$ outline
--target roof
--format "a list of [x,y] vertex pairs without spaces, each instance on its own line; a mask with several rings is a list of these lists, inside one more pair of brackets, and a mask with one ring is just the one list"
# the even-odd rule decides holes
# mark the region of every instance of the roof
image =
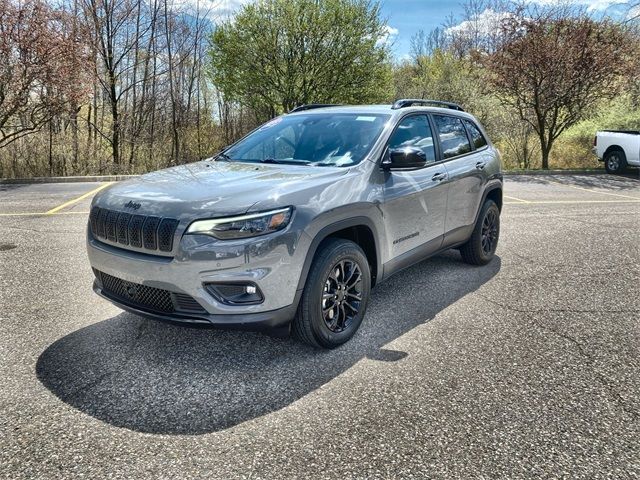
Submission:
[[410,112],[427,112],[447,114],[463,117],[472,118],[470,114],[452,109],[430,106],[412,106],[393,109],[391,104],[386,105],[345,105],[315,108],[287,114],[290,115],[299,115],[303,114],[307,115],[332,113],[381,114],[396,116],[400,116]]

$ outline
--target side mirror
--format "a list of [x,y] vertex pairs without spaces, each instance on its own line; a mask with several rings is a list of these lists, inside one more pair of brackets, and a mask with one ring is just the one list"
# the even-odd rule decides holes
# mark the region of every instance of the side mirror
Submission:
[[405,169],[414,169],[421,168],[427,165],[427,160],[426,155],[422,149],[412,146],[392,149],[390,148],[386,150],[382,163],[382,168],[386,170]]

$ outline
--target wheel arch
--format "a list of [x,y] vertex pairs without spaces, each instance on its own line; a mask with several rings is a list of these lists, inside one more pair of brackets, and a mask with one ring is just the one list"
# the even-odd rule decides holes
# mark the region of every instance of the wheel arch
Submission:
[[354,217],[347,219],[341,220],[323,227],[313,238],[308,251],[304,262],[297,289],[302,290],[305,286],[311,265],[322,242],[330,238],[341,238],[350,240],[359,245],[363,250],[369,262],[371,270],[371,287],[375,285],[378,275],[382,272],[380,252],[378,241],[377,229],[373,221],[367,217]]
[[626,156],[626,154],[623,147],[619,146],[621,145],[613,144],[615,145],[610,145],[605,151],[603,154],[603,159],[609,154],[615,151],[618,151],[622,153]]
[[503,202],[503,192],[501,186],[496,186],[486,191],[482,204],[488,199],[493,200],[497,205],[500,212],[502,210]]
[[500,212],[502,211],[503,201],[503,185],[501,181],[496,181],[486,187],[481,201],[479,204],[476,214],[474,224],[477,223],[479,216],[483,206],[487,199],[493,200],[497,205]]

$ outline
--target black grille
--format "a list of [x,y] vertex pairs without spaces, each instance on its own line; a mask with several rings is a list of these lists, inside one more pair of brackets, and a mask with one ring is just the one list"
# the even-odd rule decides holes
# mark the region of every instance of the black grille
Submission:
[[101,284],[102,290],[105,295],[123,303],[142,310],[160,313],[169,313],[180,312],[206,314],[206,310],[194,299],[190,295],[174,293],[167,290],[152,287],[127,281],[107,274],[94,269],[95,274]]
[[116,234],[118,243],[125,245],[128,245],[128,225],[131,218],[130,214],[123,212],[119,214],[116,226]]
[[116,242],[116,224],[118,216],[118,211],[109,211],[106,215],[105,222],[105,233],[108,240]]
[[142,248],[142,226],[146,217],[139,215],[134,215],[131,219],[129,225],[128,234],[129,232],[129,241],[131,246],[139,248]]
[[150,216],[136,215],[97,207],[93,207],[90,214],[90,229],[94,237],[104,239],[124,245],[128,245],[137,248],[144,248],[148,250],[159,250],[165,252],[172,252],[174,236],[179,222],[175,219]]
[[106,214],[109,212],[104,209],[98,208],[98,211],[96,215],[96,233],[98,237],[106,238],[105,231],[105,226]]
[[192,312],[203,313],[205,312],[202,306],[192,297],[188,295],[184,294],[174,294],[174,298],[176,309],[181,311]]
[[160,221],[159,217],[147,217],[143,225],[143,244],[145,249],[156,250],[157,248],[157,228]]
[[157,231],[158,241],[158,246],[159,250],[164,251],[171,251],[173,247],[173,237],[179,221],[172,219],[166,219],[166,218],[161,221]]
[[91,231],[94,236],[97,236],[97,219],[99,215],[100,209],[99,207],[95,207],[91,210],[90,217],[90,227]]

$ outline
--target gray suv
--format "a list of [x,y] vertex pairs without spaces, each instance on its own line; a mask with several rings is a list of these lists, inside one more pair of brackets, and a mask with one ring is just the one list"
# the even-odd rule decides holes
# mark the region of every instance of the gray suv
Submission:
[[269,121],[211,159],[156,172],[103,189],[93,200],[87,235],[88,256],[96,277],[94,291],[127,311],[157,319],[231,327],[266,328],[292,333],[315,347],[334,348],[350,339],[362,323],[372,287],[400,270],[444,250],[458,247],[464,261],[479,266],[491,261],[497,247],[502,199],[502,178],[499,154],[475,118],[454,104],[427,100],[399,100],[394,105],[376,106],[307,105]]

